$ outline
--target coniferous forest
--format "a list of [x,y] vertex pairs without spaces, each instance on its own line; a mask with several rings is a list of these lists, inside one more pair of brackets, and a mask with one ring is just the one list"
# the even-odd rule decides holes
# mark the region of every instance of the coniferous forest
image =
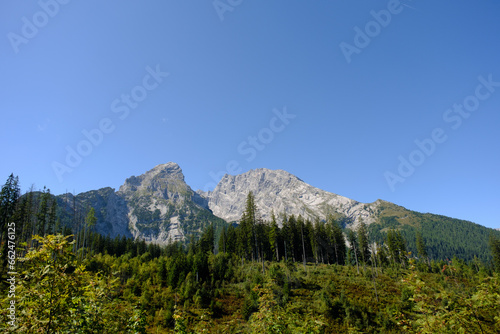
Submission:
[[[238,224],[209,226],[186,242],[177,241],[161,246],[122,237],[111,238],[95,232],[96,215],[94,207],[76,207],[71,218],[61,221],[56,201],[49,189],[21,194],[18,178],[11,174],[0,193],[1,297],[0,326],[2,332],[23,333],[500,333],[500,236],[494,231],[455,251],[440,246],[450,219],[428,219],[426,227],[412,229],[394,224],[389,219],[368,225],[362,222],[351,228],[333,216],[323,221],[312,221],[275,212],[269,222],[261,220],[251,192],[247,197],[246,207]],[[487,254],[478,253],[477,242],[487,245]],[[466,225],[457,225],[472,236]],[[431,236],[428,232],[430,227],[437,232]]]

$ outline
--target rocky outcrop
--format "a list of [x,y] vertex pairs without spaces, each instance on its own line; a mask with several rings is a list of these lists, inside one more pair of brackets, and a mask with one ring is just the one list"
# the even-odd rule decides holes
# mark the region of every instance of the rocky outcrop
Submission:
[[378,202],[368,204],[360,203],[354,200],[316,188],[304,182],[297,177],[283,170],[272,170],[261,168],[237,176],[225,175],[213,191],[207,194],[209,207],[215,215],[230,222],[239,220],[245,208],[247,194],[252,191],[255,197],[256,204],[262,219],[269,220],[272,210],[277,215],[281,213],[300,215],[306,218],[324,220],[328,214],[340,215],[345,218],[347,223],[356,225],[361,219],[369,224],[375,220],[374,213]]
[[208,208],[208,201],[190,188],[185,182],[181,168],[175,163],[170,163],[159,165],[142,175],[129,177],[116,193],[114,188],[104,188],[83,193],[76,195],[66,194],[58,196],[58,203],[61,210],[61,216],[67,225],[72,225],[74,211],[86,213],[90,207],[94,207],[97,220],[95,228],[97,232],[114,238],[118,236],[132,237],[138,239],[159,244],[165,244],[172,241],[185,241],[192,233],[195,237],[210,223],[220,223],[224,221],[213,215]]
[[[202,228],[211,221],[218,220],[208,209],[208,202],[186,184],[181,168],[175,163],[171,162],[166,164],[159,165],[147,172],[137,177],[133,176],[127,179],[116,193],[126,201],[128,209],[129,230],[133,236],[151,242],[163,244],[173,241],[185,240],[191,234],[199,234]],[[205,217],[206,220],[199,219]]]
[[94,206],[97,220],[96,231],[109,237],[125,236],[165,245],[171,241],[184,241],[192,235],[196,237],[204,228],[212,223],[222,224],[224,220],[228,222],[239,221],[244,210],[247,195],[251,190],[255,197],[255,202],[262,219],[269,220],[273,210],[278,217],[281,213],[299,215],[312,220],[317,219],[324,220],[330,213],[341,219],[346,223],[354,225],[362,219],[367,223],[375,221],[374,214],[378,202],[367,204],[360,203],[348,198],[321,190],[306,183],[295,176],[283,170],[258,169],[236,176],[225,175],[212,192],[193,191],[186,183],[181,168],[174,162],[159,165],[141,175],[128,177],[118,191],[111,188],[104,188],[75,195],[67,194],[58,196],[58,201],[66,213],[64,218],[71,225],[73,208],[76,204],[82,213]]
[[69,193],[57,196],[58,207],[62,209],[58,216],[66,226],[73,226],[74,217],[75,211],[84,216],[90,207],[94,208],[97,220],[95,231],[104,235],[108,235],[113,238],[119,236],[132,237],[128,227],[128,210],[127,205],[123,198],[116,194],[113,188],[109,187],[82,193],[75,196]]

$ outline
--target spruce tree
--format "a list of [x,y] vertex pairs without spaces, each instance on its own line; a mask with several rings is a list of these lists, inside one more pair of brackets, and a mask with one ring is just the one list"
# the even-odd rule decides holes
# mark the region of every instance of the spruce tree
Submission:
[[500,238],[496,237],[492,233],[489,238],[489,243],[492,255],[493,264],[497,272],[500,272]]
[[336,264],[345,264],[346,258],[346,251],[347,253],[345,238],[339,223],[331,216],[327,219],[329,220],[329,225],[331,242],[334,253],[335,259]]
[[424,239],[423,239],[421,231],[417,231],[416,234],[416,241],[417,251],[419,255],[422,259],[428,263],[429,262],[428,255]]
[[358,242],[356,234],[353,230],[349,229],[348,228],[347,236],[348,242],[349,240],[351,254],[355,255],[354,256],[355,261],[357,270],[358,275],[359,273],[359,263],[358,259],[359,249]]
[[279,229],[274,212],[275,211],[272,211],[271,216],[271,220],[269,230],[269,243],[272,253],[276,255],[276,261],[279,261],[278,238],[279,240]]
[[[6,239],[2,238],[6,235],[7,231],[6,226],[13,215],[16,209],[17,202],[20,195],[19,181],[18,177],[11,174],[8,178],[5,184],[2,188],[0,192],[0,230],[1,236],[2,241]],[[20,229],[21,225],[16,228]]]
[[368,233],[367,228],[365,223],[361,220],[358,227],[357,232],[357,237],[359,248],[359,253],[360,253],[363,264],[366,264],[370,258],[370,251]]

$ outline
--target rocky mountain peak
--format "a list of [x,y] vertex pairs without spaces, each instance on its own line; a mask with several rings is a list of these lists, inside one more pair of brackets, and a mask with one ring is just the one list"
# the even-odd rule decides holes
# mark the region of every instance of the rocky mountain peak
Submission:
[[183,195],[187,195],[193,192],[185,182],[184,177],[181,169],[178,164],[171,162],[159,165],[139,176],[132,176],[126,179],[124,184],[119,188],[119,193],[128,198],[133,194],[137,192],[142,195],[146,194],[150,194],[158,197],[169,198],[175,193]]
[[306,183],[297,177],[283,170],[274,170],[259,168],[236,176],[225,175],[213,191],[208,194],[208,205],[215,215],[229,221],[236,221],[240,219],[244,210],[246,195],[252,190],[255,197],[255,202],[262,218],[266,220],[270,219],[272,210],[277,214],[285,213],[289,215],[301,215],[305,218],[324,220],[328,214],[334,214],[342,216],[348,222],[355,224],[362,218],[365,222],[369,223],[373,221],[373,207],[377,204],[364,204],[314,187]]
[[[169,241],[182,240],[186,239],[186,233],[198,233],[206,222],[218,220],[208,209],[207,201],[194,191],[187,185],[181,168],[176,163],[171,162],[159,165],[141,175],[128,177],[117,193],[122,198],[126,201],[128,212],[129,230],[135,238],[140,237],[148,242],[165,243]],[[207,218],[202,221],[201,217]]]

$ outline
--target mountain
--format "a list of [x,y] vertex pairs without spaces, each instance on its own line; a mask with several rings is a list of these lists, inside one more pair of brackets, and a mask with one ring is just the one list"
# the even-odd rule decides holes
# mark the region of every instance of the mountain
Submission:
[[431,259],[451,259],[455,256],[464,260],[471,261],[476,257],[484,261],[491,259],[491,252],[488,243],[489,236],[493,234],[500,238],[500,232],[469,221],[428,213],[422,213],[410,210],[392,203],[379,200],[379,204],[376,213],[377,218],[376,222],[368,227],[369,233],[371,239],[380,243],[384,241],[386,236],[386,232],[392,229],[400,230],[405,238],[407,243],[408,250],[417,255],[416,236],[417,232],[421,234],[426,246],[428,254]]
[[120,236],[133,237],[129,229],[128,206],[124,199],[115,192],[113,188],[109,187],[82,193],[75,196],[69,193],[57,196],[58,208],[58,215],[65,226],[72,226],[73,217],[76,212],[87,212],[88,208],[93,207],[95,210],[95,215],[97,219],[96,227],[96,231],[104,235],[108,235],[112,237]]
[[361,203],[351,199],[313,187],[292,174],[282,170],[272,170],[261,168],[234,176],[226,174],[218,184],[213,191],[204,194],[208,200],[208,206],[216,216],[220,217],[230,222],[239,220],[245,208],[247,194],[252,191],[255,198],[255,202],[262,219],[269,220],[273,210],[276,215],[284,213],[297,216],[301,215],[305,218],[313,220],[325,220],[329,213],[336,216],[348,224],[356,224],[362,219],[365,223],[370,224],[376,220],[375,211],[378,206],[378,201],[370,204]]
[[63,208],[60,216],[64,216],[63,221],[70,221],[75,207],[82,209],[94,207],[97,219],[96,232],[113,237],[124,236],[160,244],[165,244],[171,241],[185,241],[192,235],[196,237],[204,228],[212,223],[219,226],[225,223],[223,220],[213,215],[209,209],[207,201],[189,187],[185,182],[181,168],[175,163],[170,163],[159,165],[142,175],[129,177],[116,193],[111,187],[79,194],[75,196],[68,194],[58,196],[59,206]]
[[113,237],[124,236],[160,244],[178,241],[187,242],[192,236],[196,239],[207,226],[214,225],[217,232],[228,223],[238,222],[245,208],[248,192],[253,192],[259,215],[264,221],[270,219],[273,211],[279,219],[281,214],[300,216],[312,220],[325,220],[330,214],[345,227],[356,228],[359,222],[363,221],[368,225],[370,237],[373,241],[384,242],[387,230],[394,229],[400,230],[406,239],[409,251],[416,252],[416,233],[420,233],[425,240],[431,258],[440,259],[451,258],[455,255],[470,261],[476,256],[487,261],[490,256],[487,237],[492,233],[500,236],[499,232],[471,222],[433,214],[416,212],[386,201],[378,200],[372,203],[364,203],[322,190],[306,183],[297,177],[283,170],[255,169],[239,175],[225,175],[212,192],[193,191],[186,183],[181,168],[175,163],[171,162],[157,166],[141,175],[128,177],[118,191],[108,187],[75,195],[67,194],[57,196],[59,217],[63,225],[74,227],[82,223],[89,208],[94,207],[97,219],[96,232]]
[[181,168],[175,163],[170,163],[159,165],[144,174],[137,177],[133,176],[127,179],[116,194],[124,199],[128,207],[129,229],[135,239],[140,238],[150,242],[163,243],[170,241],[185,240],[190,234],[201,232],[204,227],[212,222],[222,222],[219,218],[215,217],[208,208],[206,200],[190,188],[185,182]]

